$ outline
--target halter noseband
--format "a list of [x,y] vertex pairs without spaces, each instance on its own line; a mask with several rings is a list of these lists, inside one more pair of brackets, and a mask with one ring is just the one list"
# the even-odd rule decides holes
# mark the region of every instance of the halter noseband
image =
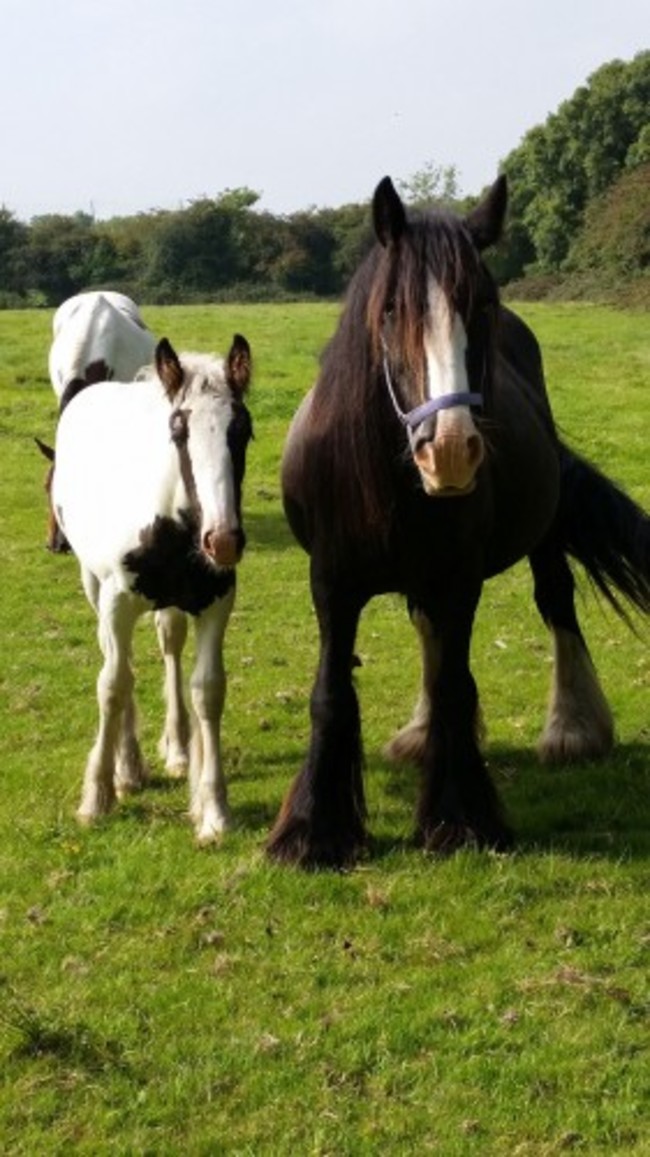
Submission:
[[414,441],[414,431],[426,418],[438,413],[442,410],[461,405],[466,406],[483,407],[483,396],[480,392],[466,391],[459,391],[428,400],[409,411],[402,410],[397,399],[391,376],[389,364],[388,347],[385,339],[382,333],[381,340],[383,355],[383,367],[385,380],[389,396],[394,410],[399,420],[405,428],[411,445]]

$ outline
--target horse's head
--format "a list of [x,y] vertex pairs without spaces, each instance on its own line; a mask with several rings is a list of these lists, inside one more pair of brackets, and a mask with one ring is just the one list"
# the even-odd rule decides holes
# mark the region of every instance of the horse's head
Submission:
[[426,492],[431,495],[465,495],[472,490],[485,452],[484,441],[474,413],[489,405],[493,338],[498,306],[497,288],[480,258],[481,251],[499,238],[507,204],[506,178],[499,178],[479,205],[465,219],[440,211],[407,212],[390,179],[385,177],[374,192],[373,209],[375,231],[384,250],[369,300],[368,319],[375,360],[383,376],[397,416],[406,428],[411,452]]
[[163,339],[156,348],[156,369],[172,407],[170,418],[170,436],[178,452],[181,476],[187,503],[199,529],[199,545],[204,556],[218,569],[231,569],[239,561],[245,544],[241,515],[241,496],[247,446],[252,434],[252,423],[244,399],[251,373],[250,347],[242,335],[235,335],[229,354],[225,360],[205,355],[183,355],[180,359],[167,340]]

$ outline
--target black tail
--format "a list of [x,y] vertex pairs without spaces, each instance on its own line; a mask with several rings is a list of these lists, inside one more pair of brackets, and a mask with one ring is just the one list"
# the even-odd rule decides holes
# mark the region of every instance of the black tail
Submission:
[[557,523],[563,549],[581,563],[592,581],[622,618],[629,618],[618,596],[622,596],[642,612],[650,612],[650,517],[623,491],[593,466],[563,445],[561,451],[561,492]]

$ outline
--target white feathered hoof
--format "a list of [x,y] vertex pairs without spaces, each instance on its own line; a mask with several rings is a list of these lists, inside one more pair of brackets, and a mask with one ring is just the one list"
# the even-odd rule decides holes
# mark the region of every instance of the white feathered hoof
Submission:
[[192,815],[195,831],[196,840],[199,847],[206,847],[220,842],[223,835],[231,826],[231,818],[228,809],[220,809],[215,806],[209,806],[202,809],[201,813]]
[[427,733],[427,728],[420,725],[407,724],[397,732],[385,745],[383,749],[383,754],[385,758],[394,763],[401,764],[419,764],[423,762]]

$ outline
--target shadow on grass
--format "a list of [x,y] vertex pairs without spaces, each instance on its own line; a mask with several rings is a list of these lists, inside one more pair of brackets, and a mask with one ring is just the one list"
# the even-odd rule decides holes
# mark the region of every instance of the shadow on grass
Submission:
[[90,1074],[98,1075],[108,1072],[119,1072],[132,1080],[135,1075],[130,1064],[125,1060],[121,1045],[114,1040],[101,1037],[84,1023],[64,1024],[55,1020],[26,1002],[5,978],[0,977],[0,992],[2,996],[2,1010],[0,1014],[0,1021],[10,1034],[18,1038],[9,1058],[16,1060],[49,1057],[65,1065],[83,1069]]
[[[595,856],[608,859],[650,860],[650,750],[646,744],[634,743],[619,745],[608,759],[549,767],[540,765],[532,749],[504,745],[486,748],[490,772],[515,835],[515,850],[520,853],[559,853],[581,859]],[[373,832],[372,808],[367,858],[374,862],[415,846],[410,834],[404,835],[405,817],[415,816],[420,782],[420,771],[412,765],[395,766],[378,754],[371,754],[366,761],[366,784],[381,813],[381,834]],[[228,783],[246,782],[248,798],[241,800],[231,791],[234,829],[263,840],[271,829],[300,764],[300,758],[295,751],[275,752],[262,760],[264,767],[260,774],[258,759],[253,770],[237,768]],[[175,824],[187,820],[187,780],[170,780],[162,774],[153,774],[143,794],[130,797],[126,806],[117,809],[112,818],[146,825],[156,819]],[[387,829],[401,834],[387,835]]]
[[[533,749],[505,746],[487,747],[486,756],[490,772],[515,835],[515,846],[518,851],[557,852],[581,858],[595,855],[612,859],[650,859],[650,749],[644,743],[619,744],[606,760],[550,766],[540,764]],[[420,785],[420,771],[412,766],[395,766],[378,757],[369,761],[370,774],[383,778],[383,789],[389,797],[398,797],[415,811]]]

